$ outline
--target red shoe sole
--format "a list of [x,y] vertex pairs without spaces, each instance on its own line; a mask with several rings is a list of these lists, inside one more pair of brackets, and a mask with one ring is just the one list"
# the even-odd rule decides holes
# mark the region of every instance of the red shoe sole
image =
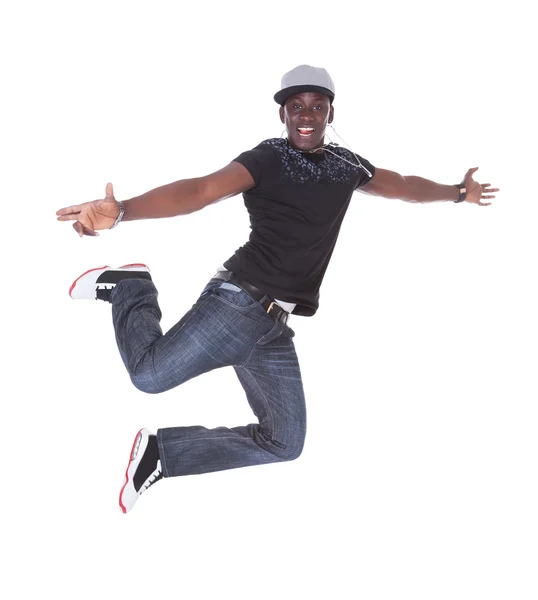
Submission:
[[69,290],[69,294],[71,298],[71,293],[73,290],[77,282],[83,277],[89,273],[93,271],[98,270],[109,268],[111,268],[107,265],[105,265],[105,266],[97,268],[89,269],[89,270],[85,272],[74,281]]
[[149,271],[149,267],[146,265],[142,263],[132,263],[130,264],[122,265],[122,266],[118,268],[135,267],[143,267],[148,269]]
[[[97,270],[106,269],[111,267],[107,265],[104,266],[90,269],[85,272],[74,281],[69,290],[69,294],[71,298],[71,293],[79,280],[86,275],[91,272]],[[135,267],[143,267],[149,269],[146,264],[140,263],[125,264],[118,268]]]
[[120,490],[119,501],[120,508],[125,515],[128,509],[124,506],[122,502],[122,498],[123,492],[125,488],[129,481],[128,473],[132,458],[132,456],[135,446],[137,440],[139,435],[143,429],[142,427],[137,433],[134,438],[133,444],[129,455],[129,459],[126,470],[125,475],[125,482]]

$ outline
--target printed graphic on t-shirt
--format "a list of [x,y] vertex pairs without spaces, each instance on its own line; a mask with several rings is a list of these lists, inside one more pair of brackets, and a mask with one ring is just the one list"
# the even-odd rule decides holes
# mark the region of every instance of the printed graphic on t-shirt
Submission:
[[[278,151],[282,164],[282,175],[291,182],[298,183],[314,182],[319,183],[348,183],[355,177],[363,171],[353,153],[346,149],[336,146],[331,146],[331,152],[326,152],[323,161],[315,162],[306,154],[289,146],[286,139],[275,138],[264,141],[263,143],[273,147]],[[355,164],[350,164],[338,157],[340,156]],[[339,156],[334,156],[332,152]]]

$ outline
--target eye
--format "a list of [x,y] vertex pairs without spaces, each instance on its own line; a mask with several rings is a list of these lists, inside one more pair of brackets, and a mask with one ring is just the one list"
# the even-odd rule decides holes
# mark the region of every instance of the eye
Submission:
[[294,105],[293,107],[297,109],[301,108],[301,105],[299,104],[294,104]]
[[322,106],[321,105],[317,105],[313,108],[317,110],[321,110],[322,108]]

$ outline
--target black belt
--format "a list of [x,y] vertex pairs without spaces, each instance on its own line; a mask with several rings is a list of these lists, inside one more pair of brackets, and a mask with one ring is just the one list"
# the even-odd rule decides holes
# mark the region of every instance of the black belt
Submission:
[[253,298],[261,304],[269,315],[275,320],[286,324],[286,323],[290,314],[286,311],[271,298],[253,285],[237,276],[232,271],[219,271],[212,277],[215,279],[225,281],[236,285],[241,288]]

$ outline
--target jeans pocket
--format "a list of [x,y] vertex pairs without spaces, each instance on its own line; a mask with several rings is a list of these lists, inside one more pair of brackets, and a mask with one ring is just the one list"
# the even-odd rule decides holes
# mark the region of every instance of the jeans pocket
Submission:
[[240,287],[234,284],[227,282],[223,282],[213,288],[213,293],[226,302],[236,307],[248,307],[253,306],[258,302]]

